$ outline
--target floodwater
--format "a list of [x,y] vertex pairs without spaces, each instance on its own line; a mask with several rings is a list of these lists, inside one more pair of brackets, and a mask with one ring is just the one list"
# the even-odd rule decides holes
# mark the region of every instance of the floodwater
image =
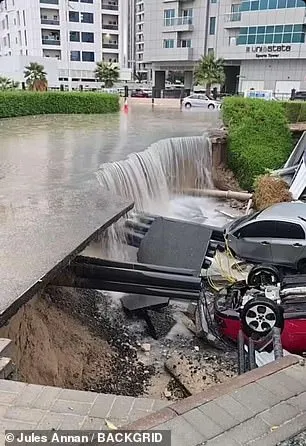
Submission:
[[152,143],[164,138],[179,136],[201,135],[206,129],[218,125],[218,113],[214,112],[159,109],[152,110],[149,106],[136,106],[127,114],[121,112],[117,114],[105,115],[50,115],[0,120],[0,204],[4,199],[7,204],[16,200],[28,200],[29,196],[38,195],[41,199],[44,194],[53,189],[62,189],[78,187],[83,183],[86,189],[86,181],[95,177],[95,172],[102,163],[120,160],[126,157],[129,153],[143,150]]

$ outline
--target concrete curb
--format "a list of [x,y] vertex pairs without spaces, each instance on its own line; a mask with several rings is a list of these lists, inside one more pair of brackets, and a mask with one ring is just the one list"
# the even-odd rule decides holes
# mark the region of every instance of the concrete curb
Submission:
[[161,424],[171,420],[223,395],[227,394],[270,375],[281,371],[300,362],[299,358],[293,355],[289,355],[281,359],[231,379],[231,380],[224,383],[213,386],[207,390],[179,401],[155,413],[128,425],[124,428],[131,430],[146,430],[154,428]]

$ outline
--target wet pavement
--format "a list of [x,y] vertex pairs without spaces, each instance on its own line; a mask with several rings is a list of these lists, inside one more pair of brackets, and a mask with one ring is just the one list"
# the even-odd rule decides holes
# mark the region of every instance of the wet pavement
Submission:
[[129,114],[122,113],[110,115],[42,116],[0,120],[1,143],[0,148],[0,222],[1,226],[0,249],[1,272],[0,277],[0,316],[23,293],[41,280],[54,266],[58,264],[74,250],[78,250],[83,242],[128,206],[127,202],[113,200],[103,193],[95,177],[95,173],[101,163],[121,159],[131,152],[140,151],[159,139],[175,136],[200,135],[207,128],[216,126],[218,121],[217,113],[190,112],[161,109],[154,111],[146,107],[133,107]]

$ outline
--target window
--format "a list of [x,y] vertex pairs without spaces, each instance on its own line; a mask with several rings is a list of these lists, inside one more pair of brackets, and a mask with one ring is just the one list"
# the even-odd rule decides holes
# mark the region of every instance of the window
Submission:
[[73,61],[80,61],[80,51],[71,51],[70,54],[70,60]]
[[80,0],[82,4],[83,3],[93,4],[93,0]]
[[164,25],[166,26],[170,26],[174,24],[175,13],[175,9],[166,9],[168,10],[164,10]]
[[72,22],[79,22],[79,13],[74,11],[69,11],[69,21]]
[[82,12],[81,15],[81,22],[84,23],[94,23],[94,17],[93,13]]
[[275,230],[275,225],[276,227],[275,221],[263,221],[261,222],[255,222],[248,225],[244,227],[237,231],[234,235],[239,237],[240,238],[274,238],[275,236],[276,231]]
[[237,45],[243,45],[250,44],[248,45],[259,44],[280,44],[284,43],[288,44],[293,43],[304,43],[305,39],[305,34],[303,31],[303,24],[298,24],[296,25],[287,25],[263,26],[244,28],[240,28],[240,33],[237,40]]
[[80,32],[76,31],[70,31],[70,41],[76,42],[80,42]]
[[216,22],[216,17],[210,17],[209,29],[209,33],[210,35],[214,35],[215,34]]
[[184,39],[177,42],[177,47],[182,48],[191,48],[191,39]]
[[163,47],[166,48],[174,48],[174,39],[165,39],[163,42]]
[[94,43],[94,33],[86,32],[82,32],[82,42],[93,43]]
[[208,54],[214,54],[214,48],[208,48]]
[[277,9],[304,7],[305,9],[305,3],[301,0],[254,0],[250,1],[242,1],[240,11],[252,11],[256,10]]
[[300,225],[288,222],[278,222],[277,220],[276,225],[276,233],[273,238],[298,239],[303,240],[305,239],[305,235],[304,231]]
[[82,52],[82,61],[85,62],[94,62],[95,60],[95,53],[93,52]]

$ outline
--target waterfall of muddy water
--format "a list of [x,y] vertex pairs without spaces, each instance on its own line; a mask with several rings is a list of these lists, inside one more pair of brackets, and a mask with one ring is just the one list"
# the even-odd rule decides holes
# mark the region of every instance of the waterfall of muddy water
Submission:
[[97,173],[97,177],[102,187],[115,194],[131,199],[135,202],[135,210],[161,214],[167,211],[172,191],[180,192],[185,187],[212,187],[212,161],[211,144],[207,135],[202,136],[173,138],[158,141],[142,152],[129,155],[127,159],[117,162],[102,164]]

